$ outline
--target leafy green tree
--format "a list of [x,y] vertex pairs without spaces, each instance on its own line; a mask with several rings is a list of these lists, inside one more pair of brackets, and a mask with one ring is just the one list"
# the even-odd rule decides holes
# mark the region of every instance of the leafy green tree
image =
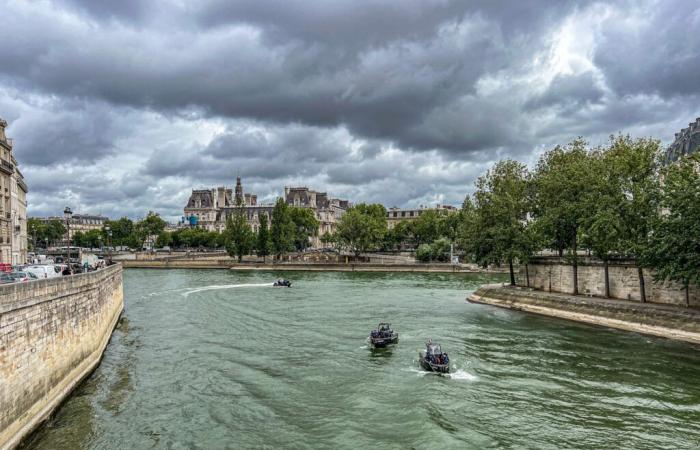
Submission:
[[138,246],[138,240],[135,235],[134,225],[133,221],[126,217],[123,217],[115,221],[109,220],[105,221],[102,234],[106,240],[108,237],[105,226],[109,226],[112,233],[111,240],[111,246],[128,246],[133,248]]
[[430,244],[422,244],[417,247],[416,252],[416,260],[423,262],[427,262],[431,261],[433,256],[433,252],[432,248]]
[[437,239],[430,245],[431,249],[431,259],[434,261],[445,262],[449,260],[449,258],[452,242],[448,239],[443,237],[438,239]]
[[171,246],[173,242],[173,234],[169,232],[163,231],[158,236],[155,243],[156,247],[160,248],[167,247]]
[[656,270],[655,277],[657,281],[673,280],[682,284],[685,291],[686,306],[690,306],[689,289],[690,284],[700,285],[700,156],[696,154],[690,157],[686,157],[664,170],[661,197],[662,214],[654,221],[649,241],[643,257],[646,263]]
[[589,154],[590,173],[589,180],[591,188],[584,200],[586,204],[585,209],[589,213],[582,217],[580,224],[579,237],[582,246],[592,251],[593,255],[603,261],[605,294],[606,298],[610,296],[609,269],[609,262],[611,258],[622,250],[623,226],[620,215],[623,202],[623,194],[617,174],[612,161],[607,158],[607,151],[603,149]]
[[233,213],[227,217],[226,232],[226,249],[230,256],[238,258],[238,262],[242,262],[243,256],[250,254],[253,248],[255,237],[247,221],[246,213],[243,205],[239,205]]
[[259,216],[260,227],[258,231],[256,246],[257,255],[263,257],[264,262],[266,257],[270,254],[271,248],[270,231],[268,225],[268,215],[262,212]]
[[579,233],[582,226],[589,218],[591,211],[587,208],[590,203],[591,192],[596,188],[591,181],[596,165],[591,163],[591,157],[584,141],[578,138],[566,147],[558,147],[545,153],[539,160],[534,178],[535,192],[534,215],[537,221],[537,228],[548,245],[558,249],[560,253],[567,249],[567,255],[573,266],[573,293],[578,295],[578,269]]
[[427,210],[422,210],[418,218],[412,223],[412,233],[416,244],[430,244],[441,236],[442,221],[443,217],[438,210],[429,209]]
[[86,246],[85,241],[85,236],[83,232],[81,231],[76,231],[76,232],[72,234],[71,241],[71,245],[75,247],[84,247]]
[[350,208],[344,213],[339,222],[336,230],[338,242],[340,246],[349,250],[357,257],[362,253],[380,247],[387,232],[386,211],[382,205],[376,204],[359,204]]
[[272,212],[270,236],[271,235],[272,250],[279,261],[283,254],[294,248],[295,226],[290,214],[289,208],[286,202],[282,198],[278,199]]
[[158,214],[150,210],[146,217],[135,225],[135,234],[139,241],[140,247],[141,249],[145,244],[146,240],[153,236],[157,236],[164,230],[166,223]]
[[294,235],[293,240],[294,246],[297,251],[303,251],[308,247],[310,238],[318,234],[319,221],[316,218],[313,210],[309,208],[295,207],[289,207],[288,209],[290,218],[294,226]]
[[513,265],[515,259],[524,260],[531,251],[532,247],[527,224],[528,214],[531,203],[529,184],[530,177],[525,165],[509,159],[500,161],[483,176],[477,180],[473,203],[465,201],[462,214],[465,221],[463,229],[463,241],[477,262],[484,266],[493,263],[499,264],[503,261],[508,261],[511,285],[515,285],[515,275]]
[[660,199],[660,193],[659,174],[661,154],[661,146],[658,140],[644,138],[633,140],[628,136],[611,137],[610,144],[605,156],[607,167],[613,171],[621,192],[618,214],[622,229],[621,252],[626,255],[635,257],[637,261],[641,298],[642,302],[646,301],[645,282],[642,267],[645,261],[643,256],[651,234],[651,227],[658,215]]
[[63,221],[57,220],[50,220],[46,225],[44,238],[47,239],[50,245],[62,240],[66,237],[67,229]]

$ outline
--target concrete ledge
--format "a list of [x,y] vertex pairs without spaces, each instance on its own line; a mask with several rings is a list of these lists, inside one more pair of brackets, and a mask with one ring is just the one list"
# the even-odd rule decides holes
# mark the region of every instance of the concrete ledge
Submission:
[[495,285],[486,285],[479,288],[467,299],[471,302],[490,305],[574,321],[629,331],[693,343],[700,344],[700,310],[675,306],[654,304],[642,304],[631,301],[597,298],[540,292],[524,288]]

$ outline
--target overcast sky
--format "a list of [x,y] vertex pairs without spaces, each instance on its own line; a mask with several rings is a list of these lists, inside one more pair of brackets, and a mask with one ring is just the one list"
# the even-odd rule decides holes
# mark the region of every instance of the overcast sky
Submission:
[[173,220],[181,215],[191,189],[233,184],[240,173],[246,190],[269,202],[288,185],[305,185],[356,202],[380,202],[389,207],[439,203],[460,204],[476,178],[497,160],[508,156],[532,164],[544,150],[582,135],[596,146],[617,132],[660,138],[667,145],[678,130],[700,115],[700,3],[696,0],[623,1],[387,0],[192,0],[147,1],[127,0],[0,0],[2,23],[0,51],[0,116],[9,122],[8,136],[15,139],[15,153],[29,187],[30,216],[57,214],[68,204],[76,211],[137,218],[152,209]]

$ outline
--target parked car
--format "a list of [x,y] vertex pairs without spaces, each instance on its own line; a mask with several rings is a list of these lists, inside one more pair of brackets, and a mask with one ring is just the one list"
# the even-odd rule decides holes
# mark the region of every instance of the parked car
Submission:
[[0,272],[0,284],[5,284],[14,283],[15,281],[14,277],[13,277],[8,273],[4,272]]
[[24,271],[32,273],[38,277],[36,278],[42,279],[53,278],[61,276],[61,271],[60,267],[52,265],[33,265],[26,267]]
[[34,273],[23,271],[16,271],[9,274],[14,278],[15,281],[20,282],[24,282],[36,280],[39,278]]

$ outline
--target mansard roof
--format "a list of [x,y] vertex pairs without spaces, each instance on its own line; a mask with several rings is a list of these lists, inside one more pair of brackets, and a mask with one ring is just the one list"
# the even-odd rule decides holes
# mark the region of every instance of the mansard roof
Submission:
[[690,154],[700,150],[700,118],[697,118],[695,122],[690,123],[688,127],[675,134],[675,140],[668,148],[665,155],[665,161],[667,164],[678,160],[681,156]]

